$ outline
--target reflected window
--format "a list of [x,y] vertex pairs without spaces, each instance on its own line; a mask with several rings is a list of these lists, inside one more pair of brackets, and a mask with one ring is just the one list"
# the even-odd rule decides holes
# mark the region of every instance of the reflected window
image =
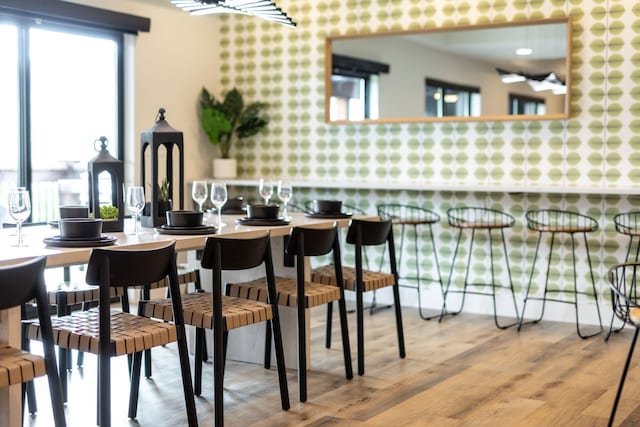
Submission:
[[540,98],[510,93],[509,96],[509,115],[541,115],[546,114],[545,98]]
[[481,101],[480,88],[455,84],[438,80],[430,79],[426,79],[425,84],[425,116],[430,117],[446,117],[450,116],[465,117],[479,116],[481,113]]

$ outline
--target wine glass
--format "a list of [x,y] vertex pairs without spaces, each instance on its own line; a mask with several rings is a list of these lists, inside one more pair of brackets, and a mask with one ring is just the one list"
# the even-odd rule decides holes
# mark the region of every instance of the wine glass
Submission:
[[226,185],[225,183],[215,182],[212,184],[211,195],[211,200],[217,211],[218,217],[218,228],[223,228],[226,224],[222,223],[221,216],[221,212],[222,208],[227,201],[228,195]]
[[145,205],[145,198],[144,191],[143,187],[137,187],[129,187],[127,191],[126,202],[127,207],[129,211],[133,216],[134,222],[134,229],[133,234],[138,234],[138,218],[140,214],[143,210]]
[[22,223],[31,215],[31,206],[29,193],[25,187],[18,187],[10,192],[9,197],[9,212],[11,216],[16,223],[17,231],[17,247],[23,247],[22,236]]
[[261,178],[259,184],[259,191],[260,195],[265,201],[265,205],[268,205],[271,197],[273,193],[273,184],[271,180],[266,180]]
[[195,202],[199,205],[199,211],[203,212],[203,205],[206,200],[208,196],[208,185],[206,181],[200,180],[195,180],[192,185],[192,197]]
[[283,214],[284,219],[288,219],[287,205],[289,201],[292,197],[292,192],[293,192],[291,183],[287,181],[280,180],[278,183],[278,191],[277,189],[278,198],[284,203]]

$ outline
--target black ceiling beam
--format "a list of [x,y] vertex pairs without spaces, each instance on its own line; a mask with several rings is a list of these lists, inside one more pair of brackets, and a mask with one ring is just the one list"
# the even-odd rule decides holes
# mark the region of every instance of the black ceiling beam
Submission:
[[49,19],[76,25],[90,26],[127,33],[136,34],[140,32],[149,32],[151,19],[144,17],[116,12],[80,4],[57,0],[3,0],[0,4],[0,14],[37,18],[45,20]]

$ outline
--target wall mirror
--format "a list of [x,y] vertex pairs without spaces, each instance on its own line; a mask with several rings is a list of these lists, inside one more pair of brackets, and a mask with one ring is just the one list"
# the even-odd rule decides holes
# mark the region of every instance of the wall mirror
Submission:
[[551,19],[468,26],[445,27],[422,30],[327,37],[326,41],[325,100],[325,121],[329,123],[368,122],[372,123],[452,121],[569,119],[571,63],[571,22],[569,17]]

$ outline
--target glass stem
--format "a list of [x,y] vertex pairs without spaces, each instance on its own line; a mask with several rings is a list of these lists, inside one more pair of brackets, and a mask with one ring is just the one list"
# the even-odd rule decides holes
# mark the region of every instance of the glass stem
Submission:
[[218,210],[218,227],[221,228],[221,207],[220,207],[216,210]]
[[18,247],[22,247],[22,224],[19,222],[16,223],[17,233],[17,238],[18,240],[17,245]]
[[135,214],[133,215],[134,225],[134,234],[138,235],[138,221],[137,214]]

